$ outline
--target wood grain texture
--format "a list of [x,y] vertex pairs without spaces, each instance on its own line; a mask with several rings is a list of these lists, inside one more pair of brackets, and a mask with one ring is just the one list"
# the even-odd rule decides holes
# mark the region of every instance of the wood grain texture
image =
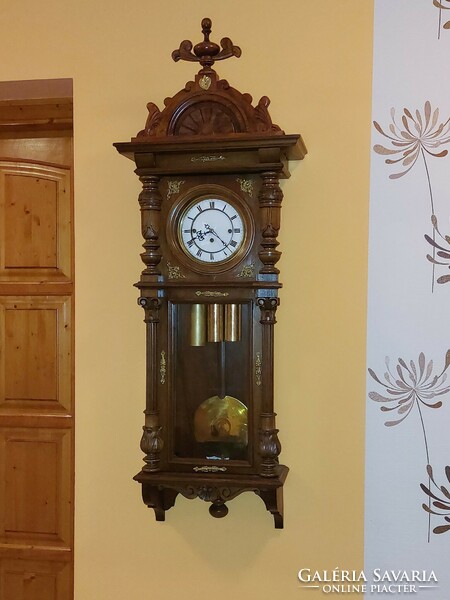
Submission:
[[52,126],[55,122],[63,122],[70,126],[72,121],[72,114],[73,108],[71,103],[45,102],[35,103],[28,105],[12,101],[4,101],[0,103],[0,126],[5,125],[11,126],[18,125],[31,125],[37,123],[45,123]]
[[2,475],[0,487],[0,540],[4,543],[31,544],[36,547],[43,546],[70,547],[72,538],[71,501],[72,474],[65,467],[71,459],[71,432],[67,430],[12,428],[1,428],[0,433],[0,471]]
[[0,559],[0,599],[5,600],[68,600],[70,596],[71,580],[69,563],[64,562],[12,559]]
[[17,160],[20,162],[27,162],[44,163],[49,165],[70,168],[72,157],[72,139],[69,131],[67,135],[59,134],[58,136],[50,137],[40,136],[29,137],[25,134],[19,134],[5,138],[0,138],[0,159],[5,160]]
[[5,399],[44,400],[57,401],[57,311],[53,309],[30,309],[22,310],[17,308],[5,310]]
[[70,170],[29,162],[0,161],[0,281],[58,281],[70,279],[71,275],[71,207],[70,203],[71,193]]
[[24,267],[38,267],[57,268],[57,189],[56,182],[43,178],[8,174],[5,178],[5,204],[4,208],[5,222],[5,268]]
[[0,296],[0,414],[41,414],[52,415],[71,412],[72,400],[71,300],[68,296],[38,296],[20,297]]
[[[71,600],[73,596],[74,417],[73,412],[73,239],[72,152],[71,125],[63,122],[71,116],[71,102],[64,102],[62,108],[51,102],[34,100],[19,106],[16,97],[0,104],[0,600]],[[66,129],[56,131],[53,123]]]

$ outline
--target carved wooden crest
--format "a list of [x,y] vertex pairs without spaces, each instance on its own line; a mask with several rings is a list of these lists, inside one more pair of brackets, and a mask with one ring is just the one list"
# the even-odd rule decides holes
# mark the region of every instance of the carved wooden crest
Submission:
[[187,82],[184,88],[174,96],[164,100],[165,107],[162,111],[151,101],[147,106],[149,114],[144,128],[133,141],[145,140],[151,137],[156,138],[172,136],[203,136],[208,137],[234,134],[261,135],[283,135],[284,133],[278,126],[273,124],[267,108],[271,102],[267,96],[263,96],[256,106],[252,106],[252,98],[250,94],[241,92],[230,86],[226,80],[219,79],[217,74],[212,68],[214,62],[235,56],[240,57],[241,49],[233,44],[229,38],[222,38],[220,46],[210,41],[211,19],[203,19],[202,26],[204,41],[194,46],[188,39],[180,43],[180,48],[172,53],[174,61],[183,60],[199,62],[202,66],[194,81]]

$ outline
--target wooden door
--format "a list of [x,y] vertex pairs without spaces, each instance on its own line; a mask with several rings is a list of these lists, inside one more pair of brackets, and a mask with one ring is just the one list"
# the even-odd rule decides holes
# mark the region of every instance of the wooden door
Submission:
[[73,414],[73,312],[72,143],[70,131],[45,131],[45,127],[24,127],[17,133],[2,134],[0,106],[0,600],[70,600],[73,596]]

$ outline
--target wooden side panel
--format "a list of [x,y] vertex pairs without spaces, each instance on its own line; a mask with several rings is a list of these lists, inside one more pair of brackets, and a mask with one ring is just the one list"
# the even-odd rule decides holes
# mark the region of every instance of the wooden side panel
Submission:
[[69,563],[15,559],[0,559],[0,599],[5,600],[70,600],[70,567]]
[[65,548],[70,547],[72,535],[71,516],[71,477],[65,466],[71,463],[71,431],[66,429],[0,428],[0,543],[30,544],[36,547],[60,546]]
[[70,298],[63,296],[40,296],[18,297],[0,296],[0,414],[60,414],[71,410],[72,401],[71,396],[72,382],[71,367],[72,363],[71,350],[71,315]]
[[70,198],[70,170],[28,162],[0,161],[0,281],[68,281],[71,275],[70,228],[71,215]]

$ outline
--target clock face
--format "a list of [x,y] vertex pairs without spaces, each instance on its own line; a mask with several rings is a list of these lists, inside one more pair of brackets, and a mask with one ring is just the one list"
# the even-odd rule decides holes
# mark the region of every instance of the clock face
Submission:
[[245,228],[242,216],[240,212],[232,202],[214,196],[195,200],[187,206],[180,219],[179,226],[179,238],[183,251],[192,258],[202,263],[211,264],[223,263],[234,257],[242,245],[245,237]]

